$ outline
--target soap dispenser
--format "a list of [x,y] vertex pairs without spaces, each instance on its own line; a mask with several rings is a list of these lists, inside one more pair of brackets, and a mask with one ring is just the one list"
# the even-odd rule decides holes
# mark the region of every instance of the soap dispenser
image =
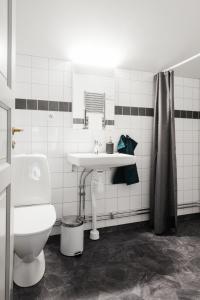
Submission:
[[108,143],[106,143],[106,153],[109,154],[113,154],[114,150],[114,143],[112,141],[111,136],[110,139]]

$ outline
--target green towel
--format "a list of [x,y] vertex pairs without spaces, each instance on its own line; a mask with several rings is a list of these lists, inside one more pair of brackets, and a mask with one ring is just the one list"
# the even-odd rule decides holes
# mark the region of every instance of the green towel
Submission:
[[[137,168],[136,164],[132,164],[134,165],[123,166],[125,167],[119,167],[115,170],[112,181],[113,184],[125,183],[128,185],[132,184],[137,183],[139,182],[138,171],[137,173]],[[134,155],[134,151],[136,146],[137,146],[137,142],[132,139],[127,135],[126,136],[122,135],[118,143],[117,149],[119,153],[129,154],[130,155]]]
[[134,155],[134,151],[137,145],[137,142],[135,141],[127,135],[126,136],[122,135],[121,134],[120,140],[119,140],[117,148],[118,152],[131,155]]
[[124,149],[126,147],[123,141],[124,138],[121,138],[125,136],[121,136],[119,141],[117,147],[118,152],[120,152],[120,150]]

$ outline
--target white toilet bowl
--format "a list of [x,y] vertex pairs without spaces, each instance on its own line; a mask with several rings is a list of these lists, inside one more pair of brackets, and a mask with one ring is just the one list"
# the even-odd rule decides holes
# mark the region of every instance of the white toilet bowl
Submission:
[[45,268],[45,262],[43,250],[52,228],[53,224],[55,223],[56,217],[55,209],[53,205],[48,204],[46,205],[36,205],[24,207],[20,207],[14,208],[14,247],[15,251],[14,264],[14,282],[18,285],[22,287],[32,286],[33,285],[40,281],[44,274]]
[[[14,249],[15,253],[14,258],[14,282],[21,287],[26,287],[34,285],[41,280],[45,271],[45,260],[43,250],[56,219],[56,214],[54,206],[50,204],[50,183],[48,166],[46,157],[42,155],[20,155],[13,158],[13,196],[17,205],[14,209]],[[18,167],[20,167],[20,173],[17,173]],[[19,176],[16,180],[14,176]]]

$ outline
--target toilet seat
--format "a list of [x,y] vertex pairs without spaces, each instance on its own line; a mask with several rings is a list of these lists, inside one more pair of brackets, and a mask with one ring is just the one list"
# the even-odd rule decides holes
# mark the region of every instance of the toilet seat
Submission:
[[14,235],[17,236],[31,235],[36,234],[40,232],[42,232],[52,227],[56,220],[56,214],[54,206],[50,204],[47,204],[43,205],[35,205],[31,206],[15,207],[14,210]]

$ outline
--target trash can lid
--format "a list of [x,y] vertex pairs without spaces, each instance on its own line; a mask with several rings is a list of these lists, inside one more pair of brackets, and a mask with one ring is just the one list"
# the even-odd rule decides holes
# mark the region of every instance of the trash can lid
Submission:
[[81,217],[74,215],[70,215],[68,216],[64,216],[62,219],[62,225],[66,227],[77,227],[82,225],[83,223],[83,221]]

